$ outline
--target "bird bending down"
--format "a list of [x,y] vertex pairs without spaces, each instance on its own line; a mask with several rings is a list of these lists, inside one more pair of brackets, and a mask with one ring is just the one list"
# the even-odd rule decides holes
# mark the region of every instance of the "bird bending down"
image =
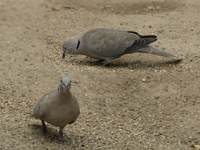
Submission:
[[172,58],[177,60],[181,60],[181,58],[172,54],[157,49],[153,47],[149,46],[149,44],[157,40],[157,36],[153,35],[140,35],[136,32],[132,31],[124,31],[113,29],[99,28],[94,29],[90,30],[84,34],[78,39],[72,39],[65,42],[62,47],[63,51],[63,56],[62,56],[64,59],[66,54],[73,54],[75,55],[80,54],[88,56],[92,58],[99,59],[98,63],[99,62],[103,62],[104,61],[103,65],[110,63],[115,59],[121,57],[122,55],[129,54],[137,52],[144,53],[148,53]]
[[65,76],[63,77],[62,77],[59,85],[58,90],[55,91],[44,95],[40,100],[34,109],[34,113],[32,116],[42,121],[42,129],[43,133],[47,132],[46,126],[44,121],[45,121],[55,126],[56,126],[60,127],[59,132],[60,135],[58,141],[63,143],[64,142],[63,135],[63,128],[68,124],[75,122],[78,117],[79,113],[80,115],[80,110],[79,105],[77,99],[73,96],[71,92],[70,93],[71,80],[69,77]]

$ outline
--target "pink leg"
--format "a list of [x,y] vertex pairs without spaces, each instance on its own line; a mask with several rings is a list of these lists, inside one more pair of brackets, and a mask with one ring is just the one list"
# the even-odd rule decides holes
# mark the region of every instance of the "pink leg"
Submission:
[[104,66],[108,64],[109,63],[105,61],[105,62],[100,65]]
[[63,134],[62,130],[63,132],[63,128],[60,127],[59,133],[59,137],[58,142],[64,143],[65,141],[63,138]]

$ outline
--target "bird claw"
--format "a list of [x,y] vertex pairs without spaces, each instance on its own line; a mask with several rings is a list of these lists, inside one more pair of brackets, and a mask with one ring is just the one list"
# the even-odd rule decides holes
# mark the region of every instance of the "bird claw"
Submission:
[[63,138],[63,131],[62,133],[63,129],[64,128],[60,128],[59,133],[60,134],[59,137],[58,142],[64,143],[65,141]]
[[61,137],[59,137],[58,142],[61,143],[67,142]]

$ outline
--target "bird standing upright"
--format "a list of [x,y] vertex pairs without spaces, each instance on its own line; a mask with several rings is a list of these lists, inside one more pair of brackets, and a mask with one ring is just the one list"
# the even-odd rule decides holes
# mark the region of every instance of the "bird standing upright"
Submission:
[[157,36],[153,35],[147,35],[143,36],[138,34],[137,32],[131,31],[124,31],[113,29],[101,28],[98,28],[90,30],[84,34],[78,39],[72,39],[65,42],[62,47],[63,51],[63,57],[64,59],[66,54],[73,54],[75,55],[80,54],[88,56],[100,60],[97,62],[102,62],[104,61],[103,65],[105,65],[109,63],[113,60],[122,56],[122,55],[129,54],[137,52],[144,53],[148,53],[172,58],[177,60],[181,60],[181,58],[172,54],[157,49],[153,47],[149,46],[149,44],[157,40]]
[[63,143],[64,142],[63,135],[63,128],[68,124],[75,122],[78,117],[79,113],[80,115],[80,110],[79,105],[77,99],[73,96],[71,92],[70,93],[71,80],[69,77],[65,76],[63,77],[62,77],[59,85],[58,90],[55,91],[44,95],[38,103],[34,109],[34,113],[32,116],[42,121],[42,127],[43,133],[47,132],[46,126],[44,122],[45,121],[55,126],[61,127],[60,128],[59,133],[60,135],[58,141]]

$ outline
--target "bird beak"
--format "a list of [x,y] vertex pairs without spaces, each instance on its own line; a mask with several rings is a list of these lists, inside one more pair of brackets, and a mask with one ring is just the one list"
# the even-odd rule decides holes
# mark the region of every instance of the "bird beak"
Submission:
[[67,51],[64,51],[62,57],[64,60],[65,56],[65,52]]
[[67,92],[69,88],[69,85],[65,86],[67,85],[64,85]]

